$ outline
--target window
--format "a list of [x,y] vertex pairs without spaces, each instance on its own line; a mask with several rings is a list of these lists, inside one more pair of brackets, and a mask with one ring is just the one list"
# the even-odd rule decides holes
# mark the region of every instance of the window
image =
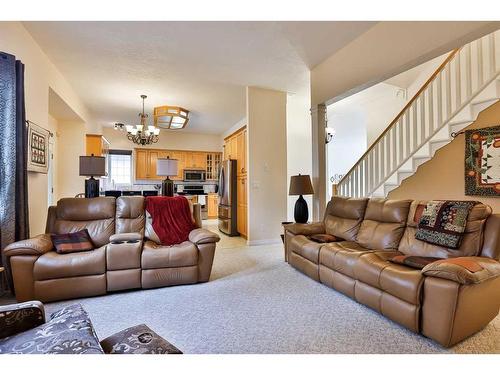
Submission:
[[123,153],[116,153],[110,152],[109,159],[109,179],[112,184],[126,184],[130,185],[132,182],[132,155]]

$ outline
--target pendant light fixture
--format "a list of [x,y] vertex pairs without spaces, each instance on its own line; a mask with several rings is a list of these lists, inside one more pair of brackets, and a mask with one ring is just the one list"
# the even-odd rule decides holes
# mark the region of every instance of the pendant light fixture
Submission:
[[123,130],[124,128],[127,132],[127,138],[134,143],[140,145],[147,145],[152,144],[158,142],[159,138],[160,129],[154,125],[146,126],[146,120],[149,116],[145,112],[144,100],[148,97],[145,95],[141,95],[142,101],[142,112],[138,115],[140,118],[140,125],[125,125],[121,123],[116,123],[114,128],[118,130]]

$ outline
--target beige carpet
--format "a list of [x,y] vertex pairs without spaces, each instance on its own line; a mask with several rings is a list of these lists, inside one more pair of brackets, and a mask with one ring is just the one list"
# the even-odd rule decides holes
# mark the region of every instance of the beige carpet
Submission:
[[47,309],[49,313],[71,303],[80,301],[89,313],[101,339],[129,326],[145,323],[186,353],[451,353],[500,353],[500,316],[479,333],[451,349],[444,349],[430,340],[415,334],[339,293],[304,276],[283,261],[283,250],[282,245],[229,248],[222,243],[222,248],[217,251],[211,281],[203,284],[126,292],[99,297],[48,304]]

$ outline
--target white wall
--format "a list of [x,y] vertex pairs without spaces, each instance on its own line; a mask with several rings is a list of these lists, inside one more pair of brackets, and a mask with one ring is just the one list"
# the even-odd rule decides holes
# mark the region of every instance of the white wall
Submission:
[[[92,121],[91,116],[83,103],[67,81],[47,57],[20,22],[0,22],[0,50],[14,55],[25,64],[25,84],[26,118],[55,133],[54,122],[49,122],[49,88],[53,89],[72,109],[85,123],[85,127],[93,132],[100,131],[99,126]],[[30,233],[34,235],[44,232],[48,205],[48,178],[47,174],[28,172],[28,179]],[[83,139],[85,132],[81,134],[75,134],[75,137]],[[74,168],[78,166],[70,166]]]
[[[287,152],[287,190],[283,193],[288,195],[290,176],[300,174],[307,175],[312,175],[312,152],[311,148],[312,144],[310,108],[310,94],[308,89],[306,92],[299,94],[287,94],[286,120]],[[294,221],[294,207],[298,196],[288,196],[287,203],[287,221]],[[312,196],[305,196],[309,209],[309,217],[312,218]]]
[[334,137],[327,146],[328,162],[328,177],[327,175],[328,196],[331,196],[332,176],[337,184],[340,176],[346,174],[367,149],[366,126],[366,119],[364,113],[357,111],[350,111],[336,112],[328,106],[328,126],[334,128],[336,132]]
[[85,192],[85,177],[79,175],[79,156],[86,155],[85,146],[85,138],[80,136],[86,132],[85,124],[83,122],[69,121],[58,121],[57,140],[58,147],[56,156],[58,161],[57,184],[57,192],[56,199],[67,197],[75,197],[77,194]]
[[281,222],[287,217],[287,161],[286,116],[286,93],[277,91],[252,87],[247,87],[247,99],[248,169],[248,243],[253,245],[276,242],[280,242],[280,234],[282,230]]

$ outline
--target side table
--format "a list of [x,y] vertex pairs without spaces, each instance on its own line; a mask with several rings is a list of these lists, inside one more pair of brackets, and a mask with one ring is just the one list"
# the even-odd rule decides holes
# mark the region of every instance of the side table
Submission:
[[3,296],[7,290],[6,284],[7,285],[5,277],[5,268],[1,266],[0,267],[0,296]]
[[[284,245],[284,256],[285,262],[289,263],[288,262],[288,257],[285,244],[285,231],[282,232],[284,233],[280,235],[281,238]],[[292,224],[294,222],[285,221],[280,223],[284,228],[284,225],[288,224]]]

